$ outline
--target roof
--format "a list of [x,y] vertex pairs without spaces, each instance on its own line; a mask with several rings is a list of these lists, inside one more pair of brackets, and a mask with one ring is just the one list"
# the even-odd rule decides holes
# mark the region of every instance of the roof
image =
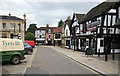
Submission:
[[72,21],[72,20],[66,20],[65,23],[65,27],[67,24],[70,29]]
[[24,19],[19,18],[15,16],[10,16],[0,15],[0,19],[9,20],[19,20],[23,21]]
[[36,29],[37,30],[43,30],[48,31],[50,28],[53,33],[62,33],[62,27],[41,27]]
[[81,20],[82,20],[85,14],[74,14],[76,17],[79,23]]
[[109,11],[111,9],[116,7],[116,3],[118,6],[118,2],[104,2],[102,3],[97,6],[93,8],[83,17],[82,21],[80,21],[80,23],[86,21],[90,19],[103,13],[105,13]]
[[54,28],[53,31],[55,33],[62,33],[62,27],[56,27],[58,28]]
[[55,28],[57,27],[39,27],[41,28],[36,28],[36,30],[46,30]]

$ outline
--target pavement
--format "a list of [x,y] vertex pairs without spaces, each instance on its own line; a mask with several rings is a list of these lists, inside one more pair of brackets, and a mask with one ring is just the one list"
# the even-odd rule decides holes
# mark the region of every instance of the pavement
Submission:
[[93,57],[91,56],[92,57],[88,56],[89,57],[85,56],[85,52],[74,51],[70,49],[62,48],[61,48],[57,46],[56,47],[52,46],[47,46],[45,47],[49,47],[55,50],[56,51],[57,51],[66,56],[72,59],[85,66],[95,71],[105,75],[112,75],[119,76],[118,73],[120,73],[120,72],[117,72],[120,71],[120,69],[119,71],[118,68],[119,67],[118,64],[119,63],[117,59],[115,60],[111,60],[113,59],[109,58],[108,62],[104,61],[104,55],[101,55],[101,57],[96,56],[98,55],[93,55]]

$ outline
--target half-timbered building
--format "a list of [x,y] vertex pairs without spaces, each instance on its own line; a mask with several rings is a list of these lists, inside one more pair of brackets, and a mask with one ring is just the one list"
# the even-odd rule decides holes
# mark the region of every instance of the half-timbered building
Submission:
[[91,49],[95,51],[95,53],[98,53],[100,51],[102,53],[108,52],[106,53],[112,53],[114,49],[116,53],[120,52],[120,39],[119,41],[120,35],[120,26],[118,22],[119,22],[120,14],[119,16],[120,12],[120,2],[104,2],[95,7],[90,10],[79,23],[80,24],[79,28],[80,26],[80,35],[76,36],[76,38],[80,38],[81,40],[80,39],[80,44],[79,44],[81,48],[81,50],[85,51],[88,48],[93,48]]

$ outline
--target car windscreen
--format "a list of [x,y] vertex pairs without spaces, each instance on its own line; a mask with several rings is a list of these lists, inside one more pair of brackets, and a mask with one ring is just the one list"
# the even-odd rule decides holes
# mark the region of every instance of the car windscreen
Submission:
[[28,43],[24,42],[24,47],[31,47]]

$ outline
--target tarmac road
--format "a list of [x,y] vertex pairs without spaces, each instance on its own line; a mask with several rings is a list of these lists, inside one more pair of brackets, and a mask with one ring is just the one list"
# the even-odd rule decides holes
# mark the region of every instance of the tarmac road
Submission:
[[87,74],[85,75],[91,74],[91,76],[94,74],[98,74],[97,73],[93,71],[78,63],[68,58],[54,50],[46,46],[40,46],[38,47],[37,48],[35,56],[34,54],[34,59],[31,64],[31,67],[28,67],[25,73],[25,75],[28,74]]

